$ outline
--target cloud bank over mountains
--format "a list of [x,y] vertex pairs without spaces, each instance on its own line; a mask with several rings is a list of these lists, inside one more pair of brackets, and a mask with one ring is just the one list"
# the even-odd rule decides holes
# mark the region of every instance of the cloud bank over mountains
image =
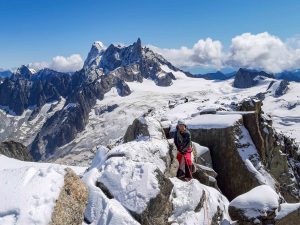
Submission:
[[61,56],[56,56],[52,58],[51,62],[38,62],[30,63],[29,66],[31,68],[38,70],[45,68],[49,68],[60,72],[74,72],[81,69],[83,65],[84,62],[82,58],[79,54],[73,54],[67,57]]
[[242,67],[256,69],[260,69],[274,73],[281,72],[285,70],[300,69],[300,37],[296,37],[290,38],[284,41],[279,38],[266,32],[256,34],[246,33],[233,37],[228,51],[224,51],[221,41],[208,38],[199,40],[192,48],[182,47],[178,49],[167,49],[149,45],[147,46],[159,53],[176,66],[184,68],[193,67],[203,67],[217,69],[228,68],[237,68]]
[[[252,69],[259,69],[267,71],[265,72],[277,73],[286,70],[300,69],[300,36],[295,36],[284,41],[278,37],[267,32],[257,34],[245,33],[236,36],[232,38],[229,48],[225,51],[221,41],[208,38],[199,40],[190,48],[183,46],[179,48],[162,48],[152,45],[147,45],[147,47],[160,54],[176,66],[188,70],[194,68],[206,68],[218,70],[225,68],[231,68],[236,69],[242,67]],[[30,63],[29,66],[36,70],[47,68],[62,72],[73,72],[81,69],[83,65],[84,61],[79,54],[74,54],[67,57],[63,56],[54,56],[50,62],[38,62]]]

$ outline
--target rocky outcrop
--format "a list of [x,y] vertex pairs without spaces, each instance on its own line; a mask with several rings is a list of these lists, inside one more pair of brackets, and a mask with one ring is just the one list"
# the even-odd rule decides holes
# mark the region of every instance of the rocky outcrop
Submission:
[[245,126],[248,130],[253,141],[259,153],[261,159],[263,163],[270,172],[279,183],[280,185],[280,192],[288,202],[298,202],[299,198],[299,194],[297,190],[299,189],[299,177],[294,167],[289,165],[290,158],[297,152],[298,147],[288,138],[277,134],[272,127],[272,120],[261,110],[262,102],[254,98],[248,98],[239,103],[237,109],[244,111],[252,111],[252,113],[243,114],[243,119]]
[[263,136],[260,125],[261,121],[262,105],[262,101],[256,100],[258,99],[247,98],[242,101],[242,102],[238,104],[237,108],[238,109],[236,110],[250,112],[248,113],[243,113],[243,121],[245,126],[249,132],[252,139],[258,151],[262,161],[265,165],[266,159],[266,147],[267,143],[265,143]]
[[278,181],[280,185],[281,192],[286,201],[290,203],[294,203],[299,202],[300,197],[299,192],[300,176],[300,172],[299,155],[297,154],[298,148],[297,144],[291,138],[287,137],[283,134],[279,134],[274,132],[272,137],[274,145],[273,151],[271,153],[269,157],[270,162],[269,165],[270,171],[272,174]]
[[[236,121],[231,124],[222,125],[212,122],[222,120],[226,121],[231,119],[231,115],[220,115],[201,115],[193,119],[198,122],[194,124],[193,120],[187,122],[189,128],[192,136],[193,141],[209,148],[210,150],[212,160],[213,168],[219,176],[216,177],[218,186],[228,199],[232,199],[239,195],[244,193],[257,186],[260,185],[260,181],[257,179],[256,175],[251,172],[239,152],[239,148],[244,145],[240,143],[239,139],[235,139],[242,133],[241,126],[243,122],[242,117],[235,115]],[[212,121],[211,125],[203,125],[211,121]]]
[[220,191],[217,183],[216,176],[217,178],[217,174],[213,169],[197,164],[195,164],[195,171],[193,174],[193,178],[197,180],[201,183],[208,186],[213,187]]
[[285,80],[281,81],[279,85],[275,91],[275,97],[279,97],[283,95],[288,91],[289,81]]
[[88,198],[88,190],[86,186],[83,182],[72,170],[68,168],[65,175],[64,180],[64,185],[56,202],[54,210],[52,214],[50,225],[81,225],[83,221],[84,213],[86,206]]
[[31,161],[32,159],[31,155],[30,155],[27,147],[20,143],[13,141],[7,141],[0,143],[0,154],[4,155],[8,157],[18,159],[24,161]]
[[249,88],[254,86],[259,83],[259,79],[272,78],[274,78],[274,76],[267,73],[263,71],[257,71],[240,68],[236,74],[235,77],[233,85],[233,87],[240,88]]

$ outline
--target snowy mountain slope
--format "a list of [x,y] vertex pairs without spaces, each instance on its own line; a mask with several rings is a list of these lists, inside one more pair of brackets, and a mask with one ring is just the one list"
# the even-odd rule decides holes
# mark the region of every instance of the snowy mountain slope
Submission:
[[[114,88],[106,95],[102,101],[98,101],[89,114],[89,122],[85,130],[79,134],[71,143],[60,148],[57,155],[52,158],[58,162],[64,162],[74,164],[81,162],[84,166],[91,159],[96,146],[100,144],[109,144],[114,140],[124,135],[126,129],[133,119],[141,115],[151,109],[155,109],[155,113],[162,119],[163,124],[175,123],[178,119],[191,117],[206,108],[220,108],[223,110],[232,110],[236,103],[247,97],[256,95],[261,92],[266,92],[269,85],[272,79],[261,81],[259,85],[246,89],[239,89],[231,87],[233,80],[219,82],[193,78],[185,78],[185,80],[175,80],[172,86],[163,88],[155,85],[151,80],[144,80],[143,83],[133,82],[128,83],[132,91],[131,95],[124,97],[118,96],[117,92]],[[288,134],[300,143],[299,131],[300,125],[297,117],[297,113],[300,108],[297,104],[294,108],[290,109],[287,105],[297,103],[300,99],[296,91],[300,89],[300,84],[291,82],[289,89],[286,94],[280,97],[274,97],[272,93],[267,93],[263,103],[263,110],[274,119],[273,125],[277,130]],[[102,114],[96,113],[105,110]],[[289,118],[288,126],[285,125]]]
[[[0,155],[0,176],[1,182],[0,191],[1,195],[0,208],[0,225],[23,225],[27,224],[48,225],[51,218],[51,215],[57,198],[64,183],[65,166],[53,164],[25,162],[13,159]],[[77,173],[82,175],[86,168],[72,167]]]

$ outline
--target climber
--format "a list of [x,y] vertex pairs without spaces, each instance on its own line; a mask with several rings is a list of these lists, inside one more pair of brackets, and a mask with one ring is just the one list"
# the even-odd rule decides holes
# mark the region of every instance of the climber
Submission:
[[191,155],[192,157],[192,148],[191,135],[184,122],[185,121],[179,120],[177,125],[176,127],[176,131],[174,135],[174,142],[178,150],[177,159],[179,163],[179,167],[177,171],[177,175],[176,176],[180,179],[188,181],[188,180],[192,179],[192,167],[193,169]]

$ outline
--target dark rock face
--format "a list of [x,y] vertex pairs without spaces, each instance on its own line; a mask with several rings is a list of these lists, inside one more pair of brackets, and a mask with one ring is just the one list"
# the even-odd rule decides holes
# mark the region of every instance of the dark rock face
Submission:
[[279,97],[283,95],[287,92],[289,83],[287,80],[282,80],[284,81],[281,81],[278,87],[275,91],[275,97]]
[[8,157],[17,159],[25,161],[31,161],[32,159],[31,155],[30,155],[28,150],[26,146],[25,146],[20,143],[12,141],[8,141],[0,143],[0,154],[2,154]]
[[283,135],[277,134],[272,127],[272,120],[265,115],[261,109],[262,102],[254,98],[244,99],[238,106],[237,109],[243,111],[252,111],[255,113],[244,114],[243,117],[245,127],[247,128],[252,139],[259,153],[261,159],[265,166],[279,183],[280,185],[280,191],[287,202],[299,202],[299,194],[297,190],[299,189],[299,175],[295,166],[299,160],[296,153],[298,148],[294,142]]
[[252,113],[244,114],[243,117],[244,124],[247,129],[248,130],[261,158],[262,162],[265,163],[266,159],[266,145],[263,138],[260,128],[260,122],[261,110],[262,102],[258,100],[249,98],[244,100],[240,103],[238,104],[237,109],[237,110],[242,111],[251,111],[255,113]]
[[233,86],[237,88],[247,88],[255,86],[258,82],[258,79],[256,79],[260,76],[262,80],[265,77],[270,78],[274,78],[274,76],[267,73],[263,71],[257,72],[259,71],[254,71],[240,68],[236,74],[235,77],[234,81]]
[[67,225],[71,224],[76,225],[81,225],[83,220],[84,215],[84,211],[88,200],[88,189],[84,183],[71,169],[67,168],[66,173],[64,179],[64,185],[56,202],[56,204],[51,218],[50,225]]
[[222,129],[203,129],[191,130],[192,140],[202,145],[206,146],[210,149],[213,163],[213,168],[218,174],[217,178],[217,182],[219,187],[224,195],[230,200],[241,194],[242,194],[259,185],[259,181],[255,177],[254,175],[249,172],[244,163],[240,157],[237,151],[235,140],[234,136],[236,132],[235,129],[239,130],[238,125],[234,127],[230,127]]

